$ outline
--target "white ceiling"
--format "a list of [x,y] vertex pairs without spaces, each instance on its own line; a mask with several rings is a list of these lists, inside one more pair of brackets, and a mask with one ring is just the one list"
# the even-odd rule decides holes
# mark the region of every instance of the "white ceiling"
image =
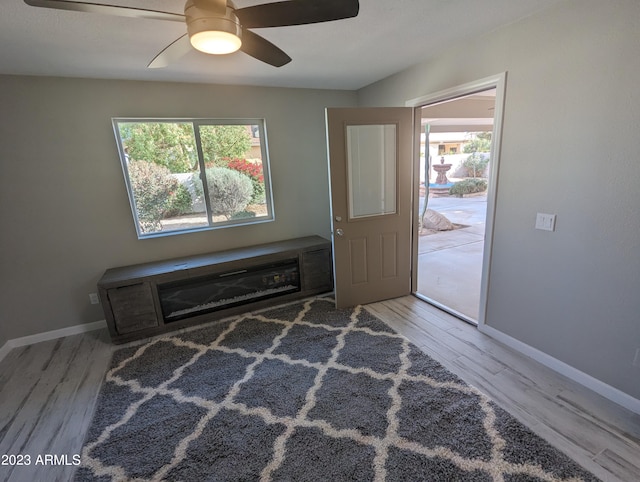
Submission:
[[[254,30],[290,55],[293,61],[282,67],[276,68],[258,61],[241,52],[222,57],[214,57],[194,51],[165,69],[146,69],[147,64],[163,48],[186,32],[186,26],[174,22],[117,17],[30,7],[21,0],[0,0],[0,74],[14,74],[234,84],[335,89],[358,89],[412,65],[426,60],[456,42],[477,36],[557,4],[565,0],[360,0],[360,14],[355,18],[320,24]],[[183,13],[184,0],[96,0],[94,2]],[[234,0],[238,8],[268,2],[271,0]]]

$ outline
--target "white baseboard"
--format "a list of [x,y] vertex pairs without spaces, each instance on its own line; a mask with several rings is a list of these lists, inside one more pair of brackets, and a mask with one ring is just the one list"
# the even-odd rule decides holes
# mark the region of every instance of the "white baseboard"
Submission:
[[624,392],[601,381],[555,358],[502,332],[483,323],[478,326],[479,331],[493,338],[559,373],[610,400],[636,413],[640,414],[640,400],[633,397]]
[[64,337],[89,332],[107,327],[105,319],[95,322],[76,325],[61,329],[41,333],[8,340],[0,349],[0,361],[14,348],[28,345],[50,340]]
[[12,340],[8,340],[0,349],[0,360],[1,362],[4,358],[13,348],[12,343],[11,345]]

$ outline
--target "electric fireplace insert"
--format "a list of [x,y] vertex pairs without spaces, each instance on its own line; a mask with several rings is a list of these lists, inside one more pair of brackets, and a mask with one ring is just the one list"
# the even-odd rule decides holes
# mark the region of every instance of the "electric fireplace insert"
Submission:
[[301,290],[299,262],[297,257],[248,268],[182,280],[158,285],[158,293],[164,322],[169,323],[199,315],[281,295],[287,293],[293,293]]

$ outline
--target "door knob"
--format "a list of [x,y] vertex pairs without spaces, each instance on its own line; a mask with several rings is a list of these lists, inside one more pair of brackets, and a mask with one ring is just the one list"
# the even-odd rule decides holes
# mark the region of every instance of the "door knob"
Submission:
[[336,228],[335,234],[339,236],[343,236],[344,234],[343,230],[339,228],[337,230]]

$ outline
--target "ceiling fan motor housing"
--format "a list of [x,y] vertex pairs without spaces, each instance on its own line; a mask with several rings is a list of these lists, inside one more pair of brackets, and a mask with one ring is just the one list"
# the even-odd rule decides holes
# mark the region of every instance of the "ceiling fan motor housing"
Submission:
[[[203,50],[196,44],[198,36],[202,37],[214,32],[219,33],[231,39],[235,36],[238,40],[237,47],[232,50],[236,50],[240,47],[240,43],[242,36],[242,29],[239,20],[235,14],[235,7],[232,2],[228,2],[224,15],[202,8],[196,6],[193,0],[187,0],[184,11],[186,19],[188,34],[192,44],[197,48]],[[207,53],[230,53],[226,51],[207,51]]]

